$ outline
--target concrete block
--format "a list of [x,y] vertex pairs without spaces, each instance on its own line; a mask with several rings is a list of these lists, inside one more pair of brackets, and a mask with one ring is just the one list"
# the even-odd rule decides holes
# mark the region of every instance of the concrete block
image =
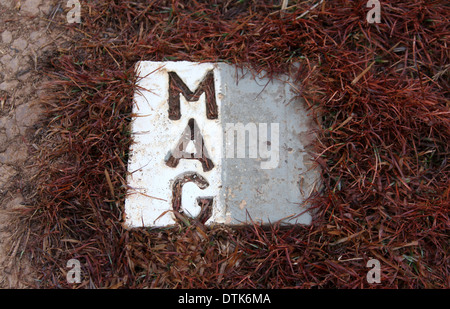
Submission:
[[314,128],[302,101],[292,88],[287,75],[271,80],[255,76],[250,72],[222,63],[156,62],[143,61],[137,64],[138,83],[139,89],[135,94],[132,127],[134,142],[131,147],[128,168],[129,175],[127,180],[129,188],[125,204],[125,224],[126,228],[143,227],[161,227],[175,224],[180,217],[176,213],[182,213],[187,219],[196,217],[206,224],[219,224],[240,225],[252,222],[271,223],[278,221],[288,224],[310,224],[311,216],[302,203],[318,184],[318,171],[312,167],[306,148],[314,139]]

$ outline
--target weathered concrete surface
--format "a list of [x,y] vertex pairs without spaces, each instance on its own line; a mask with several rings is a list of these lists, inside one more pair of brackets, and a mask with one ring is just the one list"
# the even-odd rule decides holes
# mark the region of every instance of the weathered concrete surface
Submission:
[[[258,159],[244,158],[225,158],[222,165],[223,175],[223,202],[227,207],[227,212],[232,214],[232,220],[228,223],[237,224],[250,219],[264,223],[282,220],[291,223],[310,224],[311,218],[309,213],[298,216],[302,211],[301,203],[308,195],[317,179],[317,171],[307,171],[312,166],[305,148],[313,140],[313,126],[302,101],[291,87],[286,76],[280,76],[272,81],[265,79],[254,78],[250,72],[241,72],[236,79],[236,69],[227,65],[221,65],[221,78],[224,94],[222,101],[222,123],[267,124],[267,132],[258,125]],[[276,123],[279,128],[278,142],[273,135],[266,144],[264,138],[267,134],[274,133]],[[265,157],[260,151],[267,149],[271,149]],[[245,143],[248,154],[249,143]]]
[[[206,215],[199,205],[198,196],[201,200],[210,199],[212,208],[205,223],[244,224],[251,220],[264,223],[275,222],[310,224],[311,217],[302,203],[314,188],[318,174],[316,170],[307,171],[312,166],[305,148],[314,139],[313,126],[302,102],[291,87],[287,77],[280,77],[271,81],[254,77],[250,72],[238,70],[227,64],[176,62],[140,62],[138,66],[138,74],[145,77],[140,80],[139,86],[147,89],[136,92],[134,113],[138,116],[133,120],[134,143],[130,152],[128,184],[131,188],[125,204],[125,223],[126,227],[163,226],[174,224],[176,220],[173,210],[178,201],[181,205],[181,210],[192,217]],[[175,72],[189,89],[179,95],[180,108],[174,113],[168,102],[177,96],[170,95],[179,86],[168,87],[174,80],[168,72]],[[187,159],[186,154],[198,155],[200,139],[211,164],[211,168],[205,168],[200,159]],[[212,88],[204,87],[209,72],[213,72],[214,84]],[[178,148],[182,149],[184,157],[172,164]],[[189,124],[199,132],[189,134]],[[195,93],[199,89],[197,97],[185,98]],[[181,184],[181,191],[173,190]],[[208,97],[214,91],[214,100]],[[178,200],[174,195],[183,197]]]

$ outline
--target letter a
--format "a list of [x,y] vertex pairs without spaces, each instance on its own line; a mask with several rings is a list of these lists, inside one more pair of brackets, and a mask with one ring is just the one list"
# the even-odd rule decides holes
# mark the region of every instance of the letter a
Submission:
[[66,17],[69,24],[72,23],[81,23],[81,5],[79,1],[77,0],[69,0],[66,6],[68,7],[72,7],[72,8],[68,13]]
[[368,23],[380,23],[381,21],[380,2],[377,0],[369,0],[367,3],[366,7],[371,8],[371,9],[367,14],[366,18]]
[[[191,118],[188,123],[188,124],[175,148],[173,152],[169,152],[166,161],[166,165],[175,168],[178,164],[181,159],[196,159],[200,161],[205,172],[213,169],[214,165],[207,152],[204,144],[204,140],[199,128],[195,120]],[[195,149],[195,153],[188,152],[188,147],[193,142]]]
[[367,262],[366,267],[374,267],[370,270],[369,270],[366,276],[368,283],[381,283],[381,272],[380,268],[381,268],[380,262],[376,259],[371,259]]
[[67,263],[67,265],[66,266],[71,268],[67,273],[66,278],[67,282],[72,284],[75,283],[79,283],[81,282],[81,278],[80,273],[81,275],[81,269],[80,262],[76,259],[70,259]]

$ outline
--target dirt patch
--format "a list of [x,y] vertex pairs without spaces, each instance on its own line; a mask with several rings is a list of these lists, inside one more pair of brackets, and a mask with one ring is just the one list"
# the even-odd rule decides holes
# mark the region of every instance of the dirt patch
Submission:
[[62,30],[58,25],[56,17],[60,16],[64,13],[58,1],[32,0],[23,1],[5,0],[0,0],[0,287],[13,288],[20,288],[29,286],[33,279],[28,263],[20,256],[21,243],[26,240],[26,234],[23,226],[18,226],[15,220],[15,212],[25,207],[33,199],[33,177],[36,172],[36,164],[33,153],[39,150],[34,142],[40,130],[39,120],[44,112],[37,102],[47,77],[42,75],[40,66],[47,61],[46,55],[56,50],[62,41]]

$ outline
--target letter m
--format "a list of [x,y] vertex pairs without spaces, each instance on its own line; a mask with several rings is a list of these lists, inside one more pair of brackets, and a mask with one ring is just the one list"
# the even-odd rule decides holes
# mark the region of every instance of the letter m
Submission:
[[218,109],[215,96],[214,75],[213,71],[209,71],[205,77],[193,93],[175,72],[168,72],[169,76],[169,119],[174,120],[178,120],[181,118],[180,101],[180,94],[182,93],[186,100],[191,101],[198,101],[201,94],[205,93],[206,109],[206,113],[207,119],[218,119]]

